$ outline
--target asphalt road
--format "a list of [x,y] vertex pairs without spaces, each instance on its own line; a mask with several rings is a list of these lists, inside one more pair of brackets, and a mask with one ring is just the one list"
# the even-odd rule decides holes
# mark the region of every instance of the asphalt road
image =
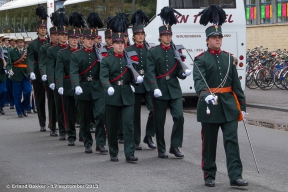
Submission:
[[[74,189],[66,189],[66,191],[162,191],[244,191],[240,189],[229,187],[229,180],[227,174],[225,155],[221,134],[219,134],[217,157],[218,169],[215,188],[208,188],[204,186],[202,171],[200,167],[201,159],[201,150],[200,123],[196,122],[196,115],[185,113],[185,126],[183,147],[179,150],[185,155],[185,159],[176,159],[170,153],[168,159],[157,159],[157,151],[148,149],[146,145],[142,143],[143,150],[134,152],[140,161],[136,164],[126,164],[122,145],[120,143],[119,162],[115,163],[109,161],[109,155],[101,155],[94,152],[90,154],[85,154],[83,144],[77,141],[74,147],[67,146],[67,141],[60,141],[56,138],[50,137],[48,132],[44,133],[39,132],[36,114],[32,114],[25,118],[18,118],[14,110],[6,109],[6,115],[0,117],[1,126],[0,143],[0,191],[35,191],[31,188],[25,189],[10,189],[17,186],[37,187],[42,187],[40,191],[64,191],[63,187],[74,187]],[[248,128],[260,170],[260,174],[257,173],[243,124],[239,123],[239,139],[242,162],[244,167],[243,174],[243,179],[249,181],[249,186],[243,190],[256,191],[288,191],[287,181],[288,177],[287,155],[288,137],[288,132],[256,126],[249,125]],[[166,126],[166,140],[167,150],[169,149],[172,124],[172,119],[168,110]],[[147,110],[143,106],[142,124],[143,128],[147,117]],[[92,149],[95,150],[95,144]]]

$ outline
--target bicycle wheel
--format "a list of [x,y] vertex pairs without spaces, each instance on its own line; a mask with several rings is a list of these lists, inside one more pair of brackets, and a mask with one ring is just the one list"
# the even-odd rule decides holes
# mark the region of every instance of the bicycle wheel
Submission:
[[278,70],[274,73],[273,80],[276,87],[282,90],[283,90],[287,89],[283,86],[281,77],[280,72],[281,74],[281,70]]
[[287,90],[288,88],[288,72],[287,70],[283,76],[283,81],[282,82],[284,83],[282,83]]
[[274,85],[273,78],[271,76],[269,69],[264,68],[259,70],[256,76],[256,81],[255,81],[258,86],[263,90],[267,90],[271,89]]
[[258,86],[255,82],[255,78],[254,75],[255,71],[251,71],[246,77],[246,86],[251,89],[255,89],[259,87]]

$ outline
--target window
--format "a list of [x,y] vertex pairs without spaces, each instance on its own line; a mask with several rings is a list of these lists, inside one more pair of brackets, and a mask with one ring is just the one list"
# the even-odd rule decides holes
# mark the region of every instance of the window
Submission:
[[261,0],[260,7],[260,13],[261,23],[265,24],[267,23],[271,23],[272,15],[272,7],[271,0]]
[[199,9],[204,8],[208,6],[214,4],[218,4],[222,6],[220,7],[227,8],[236,8],[236,1],[234,0],[170,0],[170,6],[176,9],[192,9],[190,8]]
[[277,3],[277,22],[288,22],[288,0],[278,0]]
[[94,11],[98,13],[100,17],[104,24],[104,20],[109,16],[114,16],[117,12],[121,11],[125,13],[130,14],[134,13],[137,9],[140,9],[145,12],[149,19],[151,19],[155,14],[156,16],[156,7],[157,1],[155,0],[93,0],[89,1],[75,4],[66,5],[65,8],[65,13],[67,14],[68,18],[72,12],[78,11],[82,13],[86,19],[90,12]]
[[256,24],[257,14],[256,9],[255,0],[246,0],[246,24],[250,24],[254,25]]

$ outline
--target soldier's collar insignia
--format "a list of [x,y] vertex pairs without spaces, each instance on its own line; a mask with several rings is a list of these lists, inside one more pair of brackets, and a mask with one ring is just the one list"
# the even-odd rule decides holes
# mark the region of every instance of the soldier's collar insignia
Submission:
[[218,55],[221,53],[221,49],[217,50],[209,49],[209,51],[211,54]]

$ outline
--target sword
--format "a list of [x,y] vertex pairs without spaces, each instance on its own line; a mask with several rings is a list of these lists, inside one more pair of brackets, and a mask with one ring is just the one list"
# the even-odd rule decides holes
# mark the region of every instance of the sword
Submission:
[[259,170],[258,166],[254,152],[251,141],[249,135],[246,125],[244,120],[242,120],[242,121],[244,125],[245,130],[247,135],[250,146],[253,156],[256,167],[258,173],[260,173]]

